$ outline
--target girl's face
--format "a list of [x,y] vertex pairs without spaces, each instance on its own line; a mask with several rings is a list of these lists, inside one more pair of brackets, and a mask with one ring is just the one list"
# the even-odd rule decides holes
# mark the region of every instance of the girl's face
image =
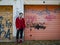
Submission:
[[22,14],[20,14],[19,17],[22,18]]

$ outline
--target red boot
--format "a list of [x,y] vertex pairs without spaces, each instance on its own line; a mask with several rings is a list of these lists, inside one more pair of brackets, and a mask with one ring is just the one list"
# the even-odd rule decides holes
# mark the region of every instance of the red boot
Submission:
[[20,43],[22,43],[22,39],[20,39]]

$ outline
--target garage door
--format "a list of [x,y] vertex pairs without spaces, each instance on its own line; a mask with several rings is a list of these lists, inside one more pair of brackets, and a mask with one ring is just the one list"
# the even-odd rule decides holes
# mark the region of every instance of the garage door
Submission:
[[60,6],[56,5],[25,5],[24,7],[25,13],[26,27],[25,32],[24,30],[25,35],[24,33],[25,37],[25,40],[60,40]]
[[13,32],[12,34],[13,30],[12,24],[13,20],[13,6],[0,6],[0,41],[3,41],[1,40],[5,41],[12,40],[12,36]]

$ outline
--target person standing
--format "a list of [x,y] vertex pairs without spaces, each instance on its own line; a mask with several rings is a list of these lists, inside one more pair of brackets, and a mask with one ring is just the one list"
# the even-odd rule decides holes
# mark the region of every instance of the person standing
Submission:
[[[25,21],[23,17],[22,19],[23,13],[19,13],[19,15],[16,19],[16,30],[17,28],[16,37],[16,41],[22,43],[23,32],[25,28]],[[19,37],[20,35],[20,39]]]

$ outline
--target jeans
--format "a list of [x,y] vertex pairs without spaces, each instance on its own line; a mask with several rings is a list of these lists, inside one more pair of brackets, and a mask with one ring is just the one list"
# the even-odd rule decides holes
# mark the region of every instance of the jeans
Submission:
[[18,30],[17,29],[16,38],[17,39],[19,39],[19,35],[21,40],[22,39],[23,33],[23,28]]

